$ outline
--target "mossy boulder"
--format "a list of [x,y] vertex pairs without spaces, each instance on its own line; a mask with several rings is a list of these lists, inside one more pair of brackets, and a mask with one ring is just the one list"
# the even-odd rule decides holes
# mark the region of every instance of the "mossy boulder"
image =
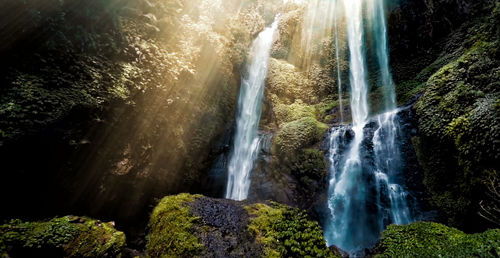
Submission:
[[163,198],[153,212],[150,221],[150,232],[147,238],[148,242],[146,252],[151,257],[225,257],[229,256],[274,257],[306,256],[317,257],[332,257],[332,254],[327,247],[318,223],[309,220],[304,212],[277,203],[265,204],[250,204],[231,200],[210,198],[199,195],[180,194]]
[[391,225],[382,233],[382,237],[376,248],[377,258],[388,257],[498,257],[500,254],[500,229],[495,229],[489,230],[483,233],[473,234],[467,234],[459,230],[441,224],[430,222],[419,222],[408,225]]
[[277,134],[275,140],[275,150],[277,154],[283,156],[291,153],[295,153],[302,148],[309,146],[320,140],[327,129],[327,125],[319,122],[315,119],[311,117],[306,117],[298,120],[287,123],[284,124]]
[[312,117],[314,118],[316,110],[313,105],[308,105],[304,103],[300,100],[297,100],[293,103],[288,105],[280,102],[276,100],[277,103],[273,110],[275,115],[276,123],[281,127],[286,123],[301,119],[301,118]]
[[154,257],[169,256],[167,257],[186,256],[193,256],[199,254],[203,247],[194,234],[194,230],[193,225],[199,218],[191,214],[187,204],[194,201],[197,196],[186,194],[180,194],[173,196],[168,196],[162,199],[155,208],[151,216],[149,224],[151,231],[147,238],[147,244],[146,249],[149,256]]
[[46,222],[24,222],[20,220],[13,220],[7,224],[0,225],[0,255],[8,257],[27,257],[31,256],[64,257],[94,257],[115,256],[120,254],[125,244],[125,233],[115,230],[113,222],[103,222],[85,217],[65,216],[66,217],[56,218]]

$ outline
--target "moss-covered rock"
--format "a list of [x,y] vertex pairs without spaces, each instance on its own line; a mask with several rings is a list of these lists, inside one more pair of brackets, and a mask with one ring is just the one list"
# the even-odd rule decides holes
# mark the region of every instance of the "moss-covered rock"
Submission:
[[277,203],[272,203],[268,204],[256,204],[245,207],[251,216],[248,229],[256,235],[257,239],[264,247],[265,253],[265,257],[341,257],[340,254],[334,253],[326,247],[326,243],[323,237],[323,233],[317,222],[310,221],[305,213],[297,209],[293,209]]
[[310,117],[314,118],[316,110],[315,110],[314,106],[308,105],[304,103],[300,100],[297,100],[293,103],[288,105],[276,101],[277,103],[273,110],[277,124],[281,127],[285,124],[303,118]]
[[72,257],[95,257],[114,256],[119,255],[125,245],[125,237],[124,233],[116,230],[112,222],[103,222],[84,217],[66,216],[67,217],[55,218],[46,222],[23,222],[19,220],[14,220],[9,223],[0,226],[0,254],[14,257],[42,256],[59,257],[65,256]]
[[189,202],[193,202],[195,198],[199,196],[184,194],[164,197],[155,208],[151,216],[149,224],[151,231],[147,238],[147,242],[146,251],[149,256],[154,257],[160,257],[164,256],[171,257],[188,256],[192,257],[198,254],[202,251],[203,246],[198,240],[194,233],[193,223],[199,220],[199,218],[191,214],[188,205]]
[[327,125],[319,122],[315,119],[311,117],[306,117],[298,120],[287,123],[285,123],[277,134],[274,142],[275,146],[275,150],[277,154],[284,157],[288,154],[295,153],[302,148],[309,146],[319,141],[328,128]]
[[[427,54],[410,63],[413,68],[421,66],[422,58],[428,64],[418,73],[410,72],[410,67],[404,67],[404,61],[396,55],[396,66],[393,62],[394,73],[399,77],[412,77],[397,85],[398,102],[403,103],[416,96],[421,97],[414,107],[417,115],[418,133],[412,140],[421,166],[424,172],[424,182],[430,193],[432,203],[439,208],[448,219],[451,225],[467,230],[477,230],[484,227],[485,221],[477,217],[481,200],[491,199],[487,192],[487,185],[490,178],[498,177],[499,169],[498,162],[500,150],[498,139],[500,135],[500,111],[496,105],[500,97],[498,83],[500,79],[499,67],[500,31],[498,25],[500,21],[500,4],[490,1],[476,2],[461,1],[458,5],[469,6],[458,12],[467,11],[458,23],[452,24],[447,21],[439,25],[458,26],[446,34],[428,35],[432,37],[445,37],[426,50]],[[434,11],[443,12],[446,3],[436,0],[425,15],[435,15]],[[401,51],[400,46],[395,44],[395,52]],[[402,6],[407,8],[415,3]],[[404,60],[408,60],[408,56],[404,54]]]
[[276,203],[266,204],[251,204],[230,200],[209,198],[198,195],[181,194],[174,196],[168,196],[162,199],[151,215],[150,224],[150,232],[148,236],[147,254],[152,257],[225,257],[229,256],[276,257],[308,257],[335,257],[327,247],[318,223],[310,221],[303,211]]
[[489,230],[483,233],[475,234],[466,234],[459,230],[441,224],[429,222],[418,222],[408,225],[391,225],[382,233],[382,237],[376,248],[378,254],[374,257],[475,257],[498,257],[500,254],[500,229],[495,229]]

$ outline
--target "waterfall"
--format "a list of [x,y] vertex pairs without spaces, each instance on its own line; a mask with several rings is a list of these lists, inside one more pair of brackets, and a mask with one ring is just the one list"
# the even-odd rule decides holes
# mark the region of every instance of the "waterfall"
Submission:
[[[368,226],[366,204],[366,189],[363,183],[358,182],[363,178],[363,167],[361,163],[360,148],[363,138],[363,129],[366,123],[368,116],[368,104],[367,99],[368,89],[364,51],[363,34],[362,1],[345,0],[344,3],[344,9],[347,20],[347,33],[349,52],[350,77],[351,95],[350,99],[353,124],[352,129],[354,133],[354,138],[351,143],[345,161],[339,163],[339,175],[331,175],[339,179],[330,181],[330,193],[328,205],[332,213],[332,220],[325,233],[328,242],[337,245],[342,248],[348,250],[354,249],[357,243],[364,243],[367,236],[363,234],[363,226]],[[330,152],[338,152],[338,146],[332,145]],[[335,162],[331,165],[335,166]]]
[[[368,8],[370,12],[371,29],[374,33],[374,40],[377,58],[380,71],[380,79],[384,94],[385,104],[385,112],[377,117],[378,129],[375,131],[373,139],[376,173],[385,175],[383,180],[378,183],[384,184],[390,199],[390,208],[391,221],[397,224],[406,224],[412,221],[406,199],[407,194],[401,184],[400,173],[402,169],[401,156],[397,140],[398,135],[401,131],[396,120],[397,114],[395,88],[389,65],[389,56],[387,34],[387,25],[386,25],[384,0],[378,0],[374,1],[368,1]],[[383,195],[379,191],[378,196]]]
[[258,129],[261,113],[261,102],[263,94],[265,81],[267,74],[270,52],[272,46],[274,35],[277,29],[278,23],[278,18],[276,18],[272,25],[261,32],[253,42],[250,51],[250,57],[247,66],[247,74],[243,77],[239,97],[236,121],[236,129],[234,142],[228,166],[228,178],[225,197],[230,199],[239,200],[243,200],[247,198],[250,185],[250,174],[254,166],[255,161],[258,155],[259,143]]
[[[329,215],[325,225],[325,237],[329,245],[334,245],[353,253],[375,244],[382,230],[390,223],[403,224],[411,222],[410,210],[407,203],[407,194],[405,190],[401,173],[402,167],[398,137],[401,133],[398,122],[394,86],[389,66],[388,46],[385,16],[384,0],[340,0],[336,4],[343,5],[347,28],[347,40],[349,51],[350,104],[352,116],[352,125],[331,128],[329,144],[330,177],[328,193],[328,203]],[[373,37],[373,45],[377,56],[380,79],[380,87],[382,87],[385,100],[385,112],[373,118],[368,118],[369,112],[365,41],[366,34]],[[365,33],[364,29],[369,29],[371,33]],[[365,12],[369,17],[364,17]]]
[[390,70],[389,63],[389,56],[387,34],[387,26],[386,24],[384,0],[372,0],[367,2],[367,6],[370,16],[368,20],[372,31],[373,31],[374,47],[376,51],[377,59],[379,65],[381,84],[384,90],[385,107],[387,112],[388,111],[396,108],[396,98],[394,84]]

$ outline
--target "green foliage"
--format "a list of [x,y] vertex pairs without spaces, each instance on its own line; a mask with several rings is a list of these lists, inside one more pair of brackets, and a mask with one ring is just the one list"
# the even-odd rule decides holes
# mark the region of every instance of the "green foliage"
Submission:
[[55,218],[47,222],[23,222],[19,220],[14,220],[7,224],[0,226],[0,254],[4,255],[12,252],[18,254],[27,253],[33,253],[51,255],[64,254],[64,256],[81,257],[102,257],[108,255],[116,255],[120,253],[125,244],[125,236],[123,232],[115,230],[112,223],[107,223],[83,217],[66,216],[61,218]]
[[[296,180],[297,184],[296,189],[301,192],[300,197],[309,200],[314,198],[315,194],[321,191],[323,181],[327,172],[324,154],[315,148],[329,127],[324,123],[329,123],[337,114],[329,114],[331,110],[338,106],[338,102],[329,97],[325,97],[318,81],[327,84],[331,87],[330,82],[325,77],[324,69],[315,64],[306,72],[300,70],[292,64],[284,60],[279,60],[271,58],[266,86],[266,98],[273,115],[264,116],[261,122],[267,129],[276,131],[272,146],[272,154],[277,157],[270,166],[273,179],[281,178],[283,174],[292,175]],[[287,32],[285,38],[281,38],[273,49],[274,55],[278,55],[281,49],[285,48],[294,52],[292,40],[292,32]],[[294,17],[302,10],[298,10],[285,17],[283,22],[292,28],[298,25]],[[282,180],[278,179],[278,184],[283,184]]]
[[170,257],[187,256],[191,257],[199,254],[202,250],[203,246],[194,234],[193,224],[200,219],[190,214],[189,208],[186,203],[193,202],[195,198],[202,197],[198,195],[180,194],[178,195],[164,197],[154,209],[150,219],[149,225],[151,230],[147,238],[147,242],[146,251],[149,256],[156,257]]
[[273,45],[271,52],[271,56],[274,58],[287,60],[289,57],[292,58],[296,55],[300,55],[300,45],[297,39],[298,37],[294,37],[300,32],[304,12],[305,11],[301,8],[291,11],[285,13],[280,16],[280,20],[278,26],[279,33],[279,37]]
[[477,234],[466,234],[456,229],[445,226],[441,224],[429,222],[418,222],[408,225],[391,225],[382,233],[382,237],[376,249],[380,253],[374,257],[476,257],[498,257],[500,254],[500,229],[489,230],[483,233]]
[[[326,99],[321,102],[315,105],[316,110],[317,114],[316,116],[318,119],[318,121],[324,122],[326,123],[332,117],[326,114],[334,108],[339,106],[338,100],[336,100]],[[343,100],[346,105],[348,102],[347,100]]]
[[317,143],[322,137],[328,126],[318,121],[325,121],[326,112],[332,109],[336,104],[333,100],[327,99],[318,103],[317,91],[312,86],[312,82],[301,72],[297,71],[293,65],[281,60],[271,59],[270,64],[268,78],[266,84],[266,97],[271,103],[274,113],[275,123],[280,127],[275,138],[273,147],[276,152],[283,157],[286,155],[293,155],[300,149]]
[[261,243],[264,247],[266,257],[341,257],[331,252],[326,246],[322,231],[317,222],[313,222],[308,219],[306,214],[298,209],[293,209],[277,203],[271,203],[270,205],[262,204],[256,204],[245,207],[252,217],[248,228],[249,231],[256,235],[257,241]]
[[14,82],[12,82],[13,87],[6,91],[0,98],[0,115],[1,119],[0,126],[5,133],[3,137],[8,138],[14,137],[31,130],[37,129],[50,123],[66,115],[75,107],[89,107],[99,105],[100,99],[98,94],[96,94],[97,88],[91,87],[96,85],[85,85],[86,88],[81,85],[75,85],[69,88],[63,86],[52,88],[47,87],[48,81],[42,77],[35,76],[27,74],[19,74]]

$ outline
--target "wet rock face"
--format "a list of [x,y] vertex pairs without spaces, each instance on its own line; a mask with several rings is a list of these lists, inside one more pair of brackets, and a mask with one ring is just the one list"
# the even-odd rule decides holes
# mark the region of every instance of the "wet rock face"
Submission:
[[207,196],[217,198],[224,197],[227,183],[228,165],[231,153],[232,144],[234,140],[235,125],[234,123],[230,126],[229,126],[224,135],[213,147],[210,152],[208,160],[214,160],[206,176],[202,180],[202,184],[200,185],[201,193]]
[[411,198],[408,198],[409,206],[414,208],[413,212],[416,216],[416,220],[442,220],[441,215],[437,212],[436,207],[431,204],[430,199],[430,194],[424,183],[424,172],[417,158],[416,150],[412,141],[418,134],[417,117],[413,108],[413,106],[418,99],[416,98],[403,107],[398,114],[398,120],[402,134],[400,138],[401,144],[400,148],[402,160],[402,173],[404,176],[404,182],[409,191]]

